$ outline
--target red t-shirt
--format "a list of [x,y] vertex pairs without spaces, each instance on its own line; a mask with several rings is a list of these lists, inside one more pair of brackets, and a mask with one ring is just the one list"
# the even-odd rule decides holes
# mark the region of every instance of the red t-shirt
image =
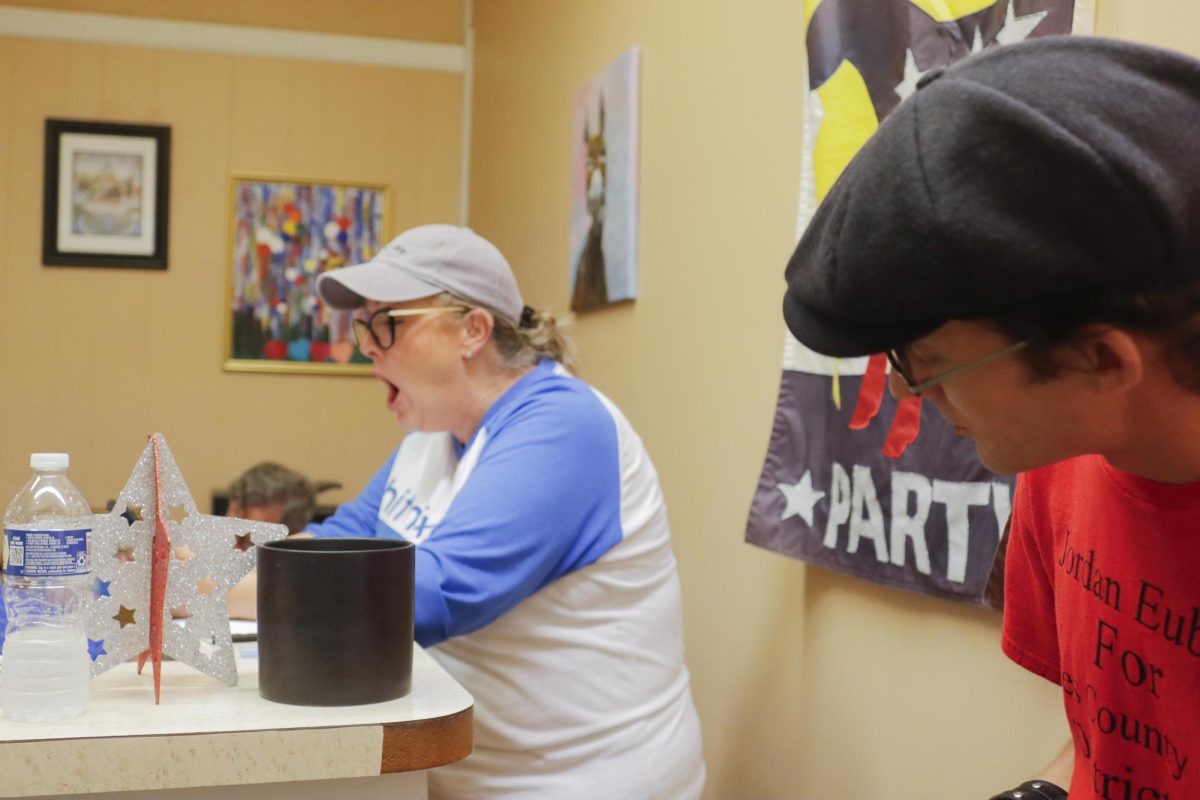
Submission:
[[1075,768],[1070,790],[1071,800],[1192,800],[1200,797],[1200,482],[1173,486],[1118,472],[1098,456],[1085,456],[1023,474],[1018,480],[1006,561],[1005,606],[1002,648],[1013,661],[1061,686],[1075,746]]

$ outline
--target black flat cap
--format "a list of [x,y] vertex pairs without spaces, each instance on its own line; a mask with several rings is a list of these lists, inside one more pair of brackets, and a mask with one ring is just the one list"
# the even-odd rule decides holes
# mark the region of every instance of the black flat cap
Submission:
[[989,50],[924,78],[922,86],[894,110],[846,168],[819,207],[787,266],[784,315],[791,332],[810,349],[836,357],[867,355],[906,344],[955,319],[972,320],[1000,316],[1035,302],[1043,308],[1091,294],[1173,287],[1200,280],[1200,61],[1163,49],[1090,37],[1047,37]]

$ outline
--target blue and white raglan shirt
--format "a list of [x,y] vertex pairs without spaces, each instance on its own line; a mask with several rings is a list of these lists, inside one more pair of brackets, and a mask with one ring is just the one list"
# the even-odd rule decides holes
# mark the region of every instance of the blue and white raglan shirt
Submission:
[[543,361],[495,402],[465,447],[447,433],[410,433],[360,496],[310,531],[319,536],[401,537],[416,543],[416,640],[475,697],[475,752],[465,760],[430,773],[430,796],[467,800],[478,798],[681,800],[699,797],[705,780],[699,727],[683,656],[679,581],[657,474],[636,431],[608,399],[552,361]]

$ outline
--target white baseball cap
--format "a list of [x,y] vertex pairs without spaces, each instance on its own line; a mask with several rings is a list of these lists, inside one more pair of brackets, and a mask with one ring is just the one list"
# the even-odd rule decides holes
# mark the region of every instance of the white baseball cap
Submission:
[[445,292],[491,308],[515,325],[520,325],[524,303],[508,262],[494,245],[468,228],[442,224],[434,224],[413,228],[398,235],[368,262],[323,273],[317,280],[317,290],[323,300],[334,308],[346,310],[360,307],[368,301],[388,303],[409,301]]

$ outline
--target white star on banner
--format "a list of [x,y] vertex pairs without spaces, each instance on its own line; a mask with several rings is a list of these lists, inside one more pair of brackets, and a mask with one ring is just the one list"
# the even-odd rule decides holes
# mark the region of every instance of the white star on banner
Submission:
[[[1004,25],[997,33],[994,39],[994,46],[1001,46],[1020,42],[1028,39],[1036,27],[1049,12],[1041,11],[1016,17],[1013,5],[1010,1]],[[893,90],[902,101],[914,93],[920,78],[927,70],[921,70],[917,67],[912,49],[910,47],[905,54],[905,65],[902,80]],[[981,52],[984,48],[981,37],[981,30],[977,26],[968,56]]]
[[982,40],[981,30],[978,26],[975,30],[971,48],[968,55],[974,55],[983,51],[984,47]]
[[809,525],[813,525],[813,512],[815,504],[827,494],[822,491],[813,491],[811,471],[806,471],[801,480],[793,485],[780,483],[776,486],[784,495],[787,501],[781,520],[787,519],[791,516],[799,516]]
[[[150,649],[151,575],[158,497],[161,488],[162,516],[170,541],[165,597],[161,611],[163,618],[162,653],[230,686],[238,683],[225,594],[256,565],[254,545],[286,538],[287,526],[199,513],[175,460],[161,435],[154,434],[132,471],[110,514],[95,515],[89,545],[93,596],[85,601],[84,613],[93,677]],[[157,482],[153,439],[158,438]],[[132,523],[125,518],[127,512],[136,518]]]
[[905,55],[905,61],[904,74],[901,82],[896,86],[894,90],[900,99],[903,100],[910,96],[916,89],[918,80],[923,73],[916,65],[914,55],[911,48],[906,50]]
[[1004,45],[1016,43],[1026,40],[1041,21],[1049,12],[1044,10],[1019,17],[1015,17],[1014,4],[1010,1],[1004,26],[996,34],[995,41],[997,45]]

